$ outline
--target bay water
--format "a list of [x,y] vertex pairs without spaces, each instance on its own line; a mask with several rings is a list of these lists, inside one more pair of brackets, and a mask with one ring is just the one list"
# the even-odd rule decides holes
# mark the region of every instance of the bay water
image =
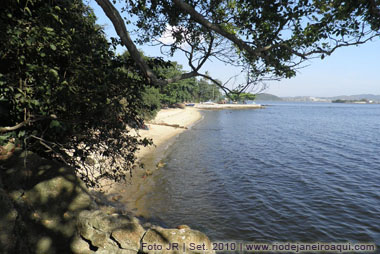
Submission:
[[335,242],[371,242],[380,245],[380,105],[370,104],[365,105],[325,103],[271,103],[264,109],[259,109],[204,111],[204,119],[187,131],[180,135],[165,159],[166,166],[156,172],[152,190],[145,196],[145,205],[152,219],[159,221],[170,227],[185,224],[204,232],[213,240],[276,241]]

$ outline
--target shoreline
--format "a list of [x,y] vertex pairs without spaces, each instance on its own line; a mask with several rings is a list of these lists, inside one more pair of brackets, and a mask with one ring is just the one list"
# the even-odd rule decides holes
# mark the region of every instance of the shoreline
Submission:
[[[139,151],[136,154],[138,161],[145,162],[147,157],[151,157],[155,153],[160,153],[159,159],[157,163],[163,158],[163,154],[167,149],[174,141],[173,139],[203,119],[202,111],[205,110],[234,109],[261,109],[265,107],[259,104],[206,104],[196,103],[193,107],[187,107],[183,109],[177,108],[165,109],[161,109],[153,120],[147,122],[146,124],[150,130],[139,130],[138,134],[143,138],[151,138],[153,141],[153,146],[145,147],[141,147]],[[168,126],[164,124],[173,125],[178,125],[178,127]]]
[[145,199],[147,195],[151,192],[155,182],[155,173],[165,165],[163,161],[179,134],[189,129],[203,119],[202,110],[237,109],[260,109],[265,107],[258,104],[196,104],[194,107],[162,109],[153,120],[146,122],[148,130],[139,130],[134,134],[140,136],[140,138],[151,138],[154,145],[146,147],[140,147],[140,150],[136,153],[138,166],[133,170],[132,175],[126,179],[124,183],[103,182],[102,194],[108,197],[108,200],[103,200],[111,205],[121,207],[128,211],[131,211],[135,216],[139,216],[149,220],[151,214],[147,209]]
[[[150,193],[154,183],[155,172],[164,166],[163,160],[178,136],[180,134],[189,129],[204,118],[200,110],[193,107],[187,107],[184,109],[177,108],[171,109],[163,109],[159,111],[157,115],[153,120],[146,122],[148,130],[139,130],[134,134],[140,136],[140,138],[151,138],[154,144],[147,147],[140,147],[140,150],[136,153],[138,166],[133,170],[132,175],[126,179],[124,183],[116,183],[108,181],[103,182],[103,187],[101,191],[102,195],[106,196],[107,200],[102,201],[112,206],[116,206],[121,209],[132,212],[135,216],[142,217],[149,220],[149,213],[146,209],[144,197]],[[178,127],[167,126],[162,124],[178,125]]]
[[260,109],[265,107],[260,104],[196,104],[194,108],[207,110],[208,109],[212,110],[225,109]]
[[[187,107],[184,109],[175,108],[173,109],[163,109],[158,112],[156,117],[152,120],[147,122],[148,130],[139,130],[138,134],[142,138],[150,138],[153,142],[152,146],[145,147],[141,147],[139,151],[136,154],[138,161],[142,162],[146,161],[146,157],[151,157],[152,153],[163,152],[173,143],[173,139],[191,127],[202,119],[202,115],[199,109],[195,108]],[[172,127],[177,125],[179,127]]]

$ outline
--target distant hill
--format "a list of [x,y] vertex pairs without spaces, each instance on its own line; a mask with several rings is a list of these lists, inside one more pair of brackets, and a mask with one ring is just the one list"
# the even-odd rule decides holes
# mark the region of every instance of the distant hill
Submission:
[[359,100],[363,99],[376,101],[380,101],[380,95],[366,94],[358,94],[360,95],[355,95],[345,96],[347,95],[331,97],[328,99],[335,100]]
[[379,103],[380,103],[380,95],[366,94],[359,94],[357,95],[352,95],[348,96],[346,95],[330,97],[316,97],[306,96],[286,97],[282,97],[282,100],[292,102],[331,102],[336,100],[357,101],[365,99],[365,100],[372,101]]
[[282,98],[279,97],[271,94],[265,93],[259,93],[261,94],[256,94],[256,96],[255,100],[260,101],[282,101]]

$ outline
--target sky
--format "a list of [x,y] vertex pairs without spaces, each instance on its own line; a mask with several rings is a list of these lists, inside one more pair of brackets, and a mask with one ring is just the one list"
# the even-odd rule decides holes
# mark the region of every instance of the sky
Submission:
[[[367,94],[373,94],[380,95],[380,39],[363,45],[341,48],[336,51],[330,56],[324,58],[324,60],[318,59],[314,59],[305,63],[307,66],[298,71],[296,77],[289,79],[267,83],[268,87],[264,92],[283,97],[288,96],[303,96],[326,97],[344,95]],[[222,81],[226,81],[233,75],[239,74],[239,70],[220,62],[213,61],[208,63],[203,66],[203,72],[208,71],[210,75]],[[116,33],[110,21],[105,15],[101,8],[96,4],[95,0],[89,0],[88,3],[93,8],[98,19],[97,23],[103,26],[107,37],[117,37]],[[161,56],[159,49],[154,47],[142,46],[138,46],[147,56]],[[166,60],[176,61],[186,67],[186,58],[177,54],[174,58]],[[118,46],[117,51],[120,53],[127,49]],[[132,39],[134,34],[131,34]],[[240,79],[245,78],[241,76]]]

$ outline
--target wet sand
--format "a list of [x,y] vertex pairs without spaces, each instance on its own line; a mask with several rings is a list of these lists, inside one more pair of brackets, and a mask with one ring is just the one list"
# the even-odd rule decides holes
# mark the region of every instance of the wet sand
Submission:
[[[163,109],[159,111],[155,119],[147,123],[149,130],[139,130],[139,135],[143,138],[151,138],[155,146],[143,147],[138,151],[137,156],[139,160],[141,160],[148,155],[157,152],[161,152],[157,150],[165,150],[166,145],[165,144],[173,138],[186,130],[186,128],[191,128],[191,126],[199,120],[200,120],[202,116],[198,109],[188,107],[184,109],[175,108],[177,109]],[[161,124],[166,124],[175,126],[176,125],[180,126],[178,127],[166,126]]]
[[125,183],[103,182],[104,187],[102,189],[103,193],[107,196],[110,201],[119,206],[125,206],[125,209],[131,211],[137,216],[146,217],[149,213],[146,209],[145,200],[152,191],[155,181],[156,174],[164,164],[163,160],[166,156],[177,136],[181,133],[192,127],[195,123],[202,119],[201,110],[212,109],[210,110],[221,109],[263,108],[260,105],[219,104],[207,105],[203,104],[196,104],[195,107],[187,107],[184,109],[163,109],[157,115],[154,120],[147,122],[148,130],[139,130],[138,135],[143,138],[152,138],[154,146],[145,147],[141,147],[137,153],[138,163],[142,165],[133,170],[132,177],[128,177]]
[[102,193],[108,197],[108,200],[101,200],[111,205],[131,211],[137,216],[145,217],[149,213],[145,210],[144,199],[152,190],[154,183],[155,173],[164,165],[162,161],[166,154],[178,135],[190,128],[197,122],[202,119],[202,115],[199,110],[193,107],[187,107],[184,109],[163,109],[159,111],[155,119],[146,123],[148,130],[139,130],[138,135],[143,138],[149,138],[153,140],[154,145],[140,148],[136,155],[138,162],[141,166],[134,169],[132,173],[132,177],[128,177],[125,183],[116,183],[108,181],[103,181]]

